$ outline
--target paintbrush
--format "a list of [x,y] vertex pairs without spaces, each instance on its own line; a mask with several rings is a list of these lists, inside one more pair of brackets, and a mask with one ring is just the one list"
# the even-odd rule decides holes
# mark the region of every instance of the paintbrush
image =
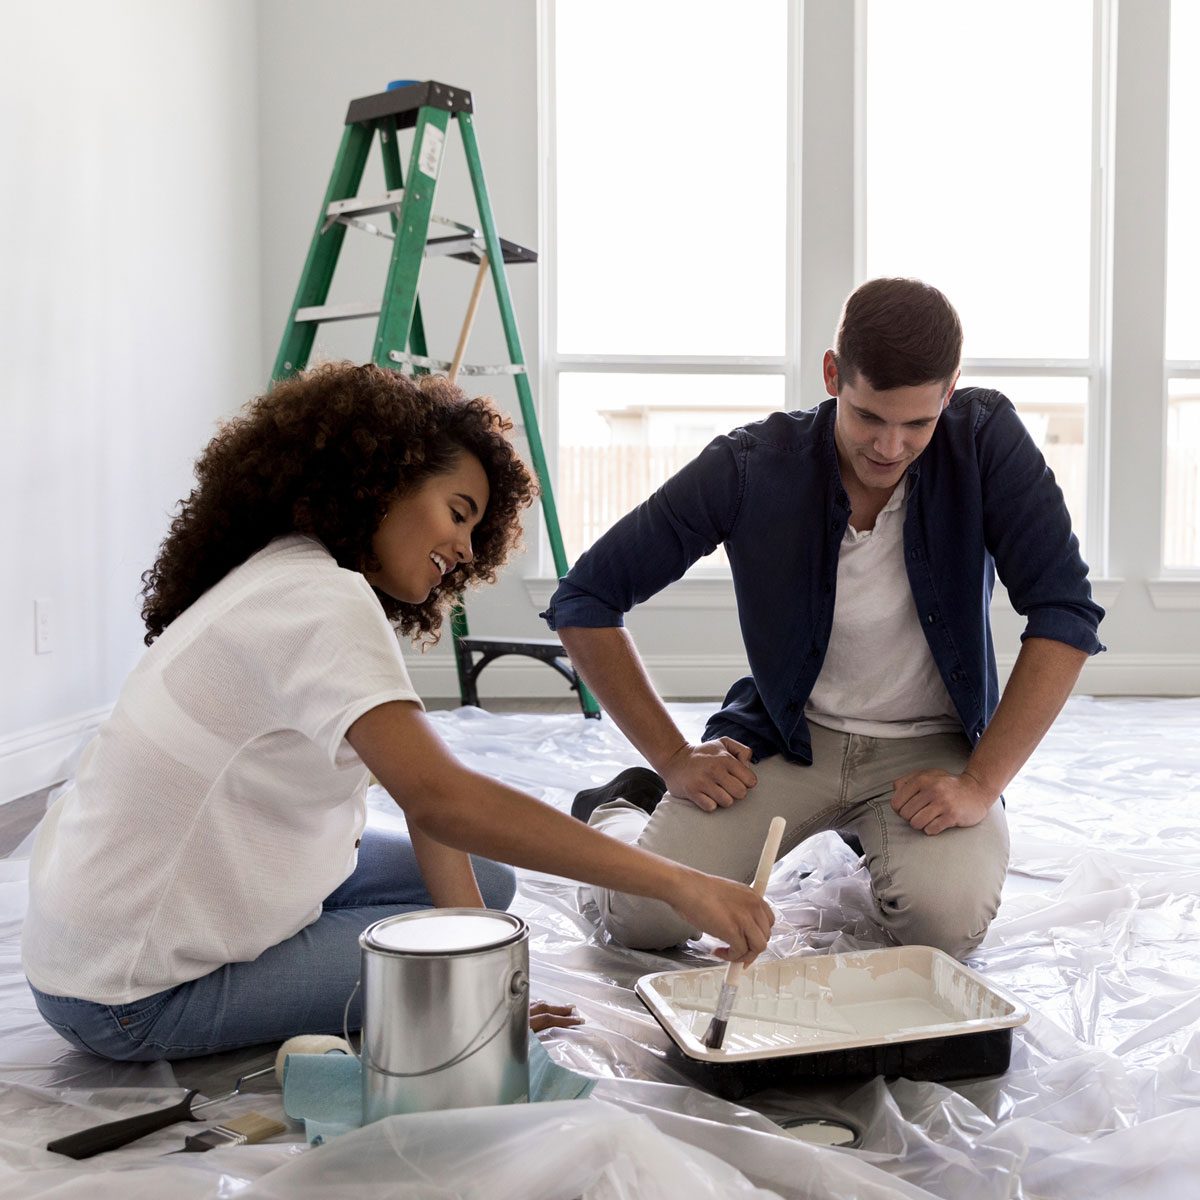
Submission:
[[286,1125],[256,1112],[250,1112],[242,1116],[227,1120],[218,1125],[186,1137],[184,1148],[171,1153],[203,1152],[220,1147],[257,1143],[287,1131]]
[[[714,1013],[703,1040],[705,1046],[711,1049],[720,1049],[723,1044],[729,1019],[743,972],[743,964],[739,961],[730,963],[717,1001]],[[751,889],[760,897],[764,895],[771,871],[775,861],[786,826],[786,820],[781,816],[775,816],[770,824]]]

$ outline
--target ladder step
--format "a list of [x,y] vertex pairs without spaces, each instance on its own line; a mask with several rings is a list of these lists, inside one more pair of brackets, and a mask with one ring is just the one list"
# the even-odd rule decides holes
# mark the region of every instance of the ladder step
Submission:
[[479,676],[488,665],[497,659],[509,655],[520,655],[544,662],[565,679],[579,695],[585,717],[599,717],[599,712],[594,703],[588,703],[578,674],[571,663],[561,642],[554,638],[500,638],[463,635],[454,638],[455,657],[460,679],[460,695],[464,705],[480,705],[477,682]]
[[296,310],[295,321],[302,323],[319,323],[377,317],[381,311],[380,304],[360,303],[345,303],[304,307]]
[[[374,225],[357,219],[364,216],[388,212],[398,214],[403,203],[405,192],[404,188],[396,188],[376,197],[362,197],[356,196],[330,202],[326,209],[322,232],[326,232],[332,225],[339,222],[379,234],[379,230]],[[481,236],[479,231],[472,225],[435,214],[430,214],[430,222],[456,229],[461,234],[477,237]]]
[[528,653],[539,657],[553,652],[554,656],[566,657],[566,652],[559,640],[554,638],[528,638],[516,639],[472,636],[468,635],[457,639],[464,647],[473,650],[492,650],[510,653]]
[[[411,365],[434,371],[450,372],[452,362],[398,351],[390,351],[388,355],[389,360],[400,365]],[[513,364],[509,363],[491,366],[463,364],[459,365],[458,374],[476,376],[499,375],[517,375],[526,374],[527,370],[525,364]]]
[[423,105],[438,108],[454,113],[473,111],[472,98],[470,91],[435,81],[423,81],[399,88],[356,99],[349,104],[345,124],[372,123],[386,116],[395,116],[398,128],[408,128],[415,124],[419,110]]
[[[394,240],[394,232],[360,218],[386,212],[399,212],[404,196],[404,189],[395,189],[380,197],[365,199],[353,198],[332,202],[327,206],[322,232],[326,232],[335,224],[340,223],[388,240]],[[483,232],[461,222],[434,215],[429,220],[456,229],[456,234],[437,238],[427,238],[424,253],[426,257],[451,257],[478,265],[485,250]],[[533,263],[537,261],[537,251],[500,237],[503,261],[507,264]]]
[[350,216],[360,216],[398,210],[403,201],[404,189],[400,188],[388,191],[381,197],[366,198],[362,197],[353,197],[331,202],[326,209],[326,227],[336,218]]
[[[481,232],[470,234],[427,239],[426,255],[451,257],[476,264],[480,263],[485,247]],[[537,261],[537,252],[502,238],[499,238],[504,264],[532,263]]]

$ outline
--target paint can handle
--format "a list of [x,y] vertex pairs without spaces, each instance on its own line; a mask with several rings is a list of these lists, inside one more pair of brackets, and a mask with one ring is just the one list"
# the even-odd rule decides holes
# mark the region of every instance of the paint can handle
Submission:
[[[365,1036],[362,1042],[362,1056],[357,1056],[364,1067],[383,1075],[394,1078],[418,1078],[436,1074],[455,1066],[481,1051],[504,1031],[515,1003],[521,1003],[524,1007],[528,1002],[529,980],[525,971],[518,967],[511,973],[496,1006],[484,1021],[479,1030],[461,1050],[436,1066],[412,1072],[402,1072],[390,1070],[371,1061]],[[487,1029],[498,1013],[501,1018],[495,1029],[489,1033]],[[348,1014],[349,1000],[345,1009]]]
[[361,1061],[358,1054],[354,1050],[348,1029],[348,1016],[350,1007],[361,986],[361,977],[356,982],[346,1002],[343,1012],[343,1034],[349,1048],[349,1052],[356,1060]]

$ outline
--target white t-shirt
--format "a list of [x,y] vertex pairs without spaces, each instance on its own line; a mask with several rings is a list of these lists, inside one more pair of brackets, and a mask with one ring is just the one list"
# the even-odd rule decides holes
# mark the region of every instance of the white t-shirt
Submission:
[[840,547],[832,633],[822,668],[806,706],[806,717],[812,722],[842,732],[884,738],[911,737],[962,729],[921,627],[904,563],[903,530],[908,480],[903,478],[870,530],[860,531],[848,526]]
[[85,751],[75,783],[49,810],[37,837],[30,866],[30,904],[23,935],[22,962],[30,982],[47,993],[112,1004],[131,1002],[234,962],[250,960],[318,919],[323,899],[351,874],[366,813],[367,770],[343,735],[356,718],[386,701],[417,701],[393,630],[364,576],[341,568],[320,543],[294,534],[275,541],[231,572],[175,619],[142,658],[120,692],[114,711]]

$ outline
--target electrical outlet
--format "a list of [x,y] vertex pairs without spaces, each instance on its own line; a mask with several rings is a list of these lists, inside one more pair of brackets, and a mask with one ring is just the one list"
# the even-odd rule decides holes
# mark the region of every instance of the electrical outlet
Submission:
[[40,654],[47,654],[53,652],[52,602],[48,599],[37,599],[35,603],[35,653]]

